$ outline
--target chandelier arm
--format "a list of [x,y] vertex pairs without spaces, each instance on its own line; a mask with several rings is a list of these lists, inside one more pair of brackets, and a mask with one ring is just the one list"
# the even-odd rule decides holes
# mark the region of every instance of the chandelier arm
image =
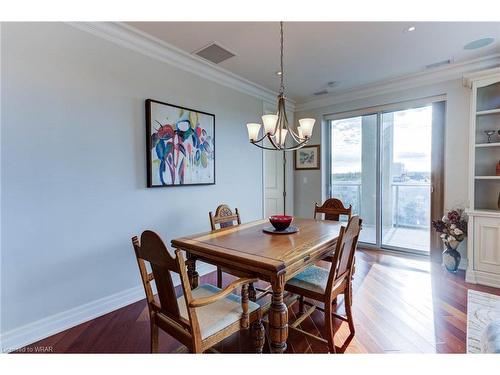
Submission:
[[276,144],[275,139],[271,136],[269,134],[268,138],[272,145],[273,145],[275,151],[276,150],[281,150],[281,146],[278,144]]
[[289,133],[290,133],[293,140],[298,143],[302,143],[307,138],[302,138],[291,129],[289,129]]
[[276,151],[278,150],[275,148],[264,146],[261,145],[254,142],[251,142],[253,145],[257,147],[265,150]]
[[267,137],[267,134],[265,134],[260,138],[258,139],[253,141],[252,143],[258,143],[260,142]]
[[305,145],[308,141],[308,139],[307,139],[296,145],[292,147],[289,147],[281,148],[280,151],[293,151],[301,148],[305,146]]

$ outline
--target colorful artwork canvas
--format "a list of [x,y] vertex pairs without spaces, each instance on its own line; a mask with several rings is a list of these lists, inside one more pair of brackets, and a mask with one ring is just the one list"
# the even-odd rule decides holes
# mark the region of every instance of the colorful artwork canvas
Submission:
[[205,184],[215,184],[215,115],[148,99],[146,103],[146,110],[148,187],[160,187]]
[[309,146],[305,146],[302,148],[295,151],[295,170],[308,170],[320,169],[320,145],[311,145]]

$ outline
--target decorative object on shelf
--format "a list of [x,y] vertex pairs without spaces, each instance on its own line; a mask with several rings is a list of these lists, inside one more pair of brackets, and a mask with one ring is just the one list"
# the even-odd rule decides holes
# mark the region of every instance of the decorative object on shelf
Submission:
[[487,136],[488,137],[487,142],[487,143],[491,143],[491,139],[492,135],[493,135],[497,132],[494,130],[485,130],[484,132]]
[[[269,150],[278,150],[287,151],[296,150],[304,146],[308,143],[311,137],[315,121],[315,119],[309,118],[299,119],[299,126],[294,130],[288,123],[285,107],[285,93],[284,80],[285,74],[283,60],[283,22],[280,23],[280,87],[278,96],[277,115],[271,114],[262,116],[264,134],[259,136],[261,124],[257,123],[248,123],[247,126],[249,140],[254,145],[261,148]],[[286,142],[288,134],[293,143],[287,147]],[[272,146],[264,146],[263,142],[267,138]]]
[[443,252],[443,264],[448,271],[452,273],[456,273],[460,264],[461,256],[457,249],[460,243],[464,240],[467,235],[467,222],[463,209],[454,209],[445,214],[441,219],[432,221],[432,226],[440,236],[445,248]]
[[295,151],[295,160],[294,164],[295,170],[320,170],[320,161],[321,157],[320,150],[320,145],[309,145],[311,146],[306,146],[300,149]]
[[500,176],[500,159],[496,166],[496,175],[499,176]]
[[146,103],[147,169],[147,187],[161,187],[191,185],[204,185],[215,184],[215,115],[199,111],[148,99]]
[[500,208],[500,191],[499,193],[497,202],[497,206],[499,210]]

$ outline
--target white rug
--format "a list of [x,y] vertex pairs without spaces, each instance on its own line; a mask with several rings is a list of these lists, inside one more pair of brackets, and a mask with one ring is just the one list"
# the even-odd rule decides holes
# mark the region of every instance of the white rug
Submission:
[[481,336],[485,327],[492,321],[500,319],[500,296],[482,292],[475,291],[468,289],[467,312],[467,353],[481,353]]

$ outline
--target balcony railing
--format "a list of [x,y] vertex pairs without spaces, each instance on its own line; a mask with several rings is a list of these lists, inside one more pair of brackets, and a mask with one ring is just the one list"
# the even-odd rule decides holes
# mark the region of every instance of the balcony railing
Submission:
[[[393,182],[391,185],[392,207],[385,204],[383,209],[392,211],[392,226],[423,229],[427,229],[430,221],[430,183],[424,182]],[[362,184],[359,182],[349,182],[339,181],[332,184],[332,190],[331,195],[342,200],[346,204],[351,204],[353,207],[353,212],[363,217],[363,208],[361,207],[362,191]]]

